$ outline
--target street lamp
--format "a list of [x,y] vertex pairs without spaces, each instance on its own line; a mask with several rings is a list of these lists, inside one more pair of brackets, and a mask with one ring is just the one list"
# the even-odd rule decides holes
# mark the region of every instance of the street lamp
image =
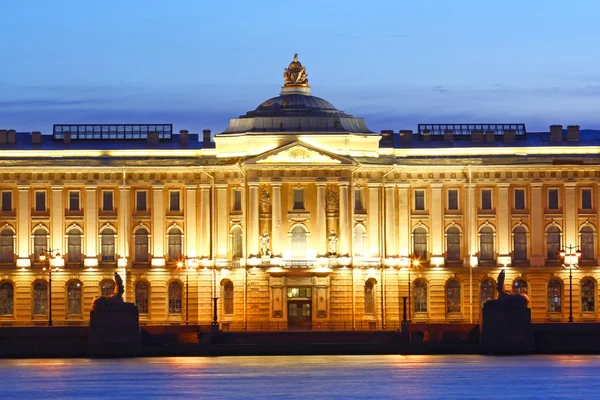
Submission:
[[572,251],[577,247],[570,245],[566,247],[568,251],[566,251],[563,249],[559,252],[560,258],[561,256],[563,262],[562,267],[569,270],[569,291],[570,295],[569,300],[569,322],[572,323],[573,322],[572,291],[572,270],[578,268],[578,261],[582,254],[580,250]]
[[59,270],[58,266],[53,266],[51,258],[55,259],[60,259],[61,256],[58,249],[49,250],[45,249],[42,249],[39,255],[39,259],[43,264],[47,259],[48,263],[48,268],[43,266],[42,270],[48,272],[49,281],[48,292],[48,326],[53,326],[52,313],[52,276],[53,268],[56,268],[55,271]]
[[411,271],[411,267],[418,267],[420,263],[418,257],[417,259],[416,257],[412,259],[411,263],[408,267],[408,321],[411,321],[411,310],[412,312],[411,303],[411,289],[412,285],[410,273]]
[[[186,258],[177,262],[177,267],[185,270],[186,274],[185,293],[185,324],[188,325],[189,323],[189,273],[190,269],[195,270],[198,262],[196,258]],[[188,260],[191,260],[192,267],[189,265]]]

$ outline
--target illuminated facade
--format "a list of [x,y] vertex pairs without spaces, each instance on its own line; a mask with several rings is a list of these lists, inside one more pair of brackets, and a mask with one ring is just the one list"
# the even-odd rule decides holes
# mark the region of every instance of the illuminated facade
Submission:
[[[598,320],[598,251],[600,138],[593,132],[553,125],[548,132],[530,133],[520,124],[422,124],[417,131],[371,133],[364,121],[336,109],[329,102],[311,95],[305,69],[296,58],[285,70],[282,94],[262,103],[257,109],[231,121],[227,129],[213,138],[207,130],[201,137],[184,131],[173,135],[171,125],[55,125],[53,136],[0,130],[0,325],[46,323],[49,309],[48,274],[43,269],[49,263],[57,268],[52,275],[52,310],[55,324],[85,324],[93,297],[114,290],[113,271],[124,275],[126,300],[137,303],[142,324],[209,323],[212,319],[212,297],[218,297],[218,318],[224,329],[397,329],[403,317],[403,297],[407,297],[410,320],[432,322],[479,322],[483,302],[495,296],[495,278],[503,267],[514,290],[528,293],[534,321],[566,321],[569,314],[569,271],[563,268],[559,250],[572,244],[583,251],[573,275],[573,313],[575,321]],[[61,255],[40,261],[42,251]]]

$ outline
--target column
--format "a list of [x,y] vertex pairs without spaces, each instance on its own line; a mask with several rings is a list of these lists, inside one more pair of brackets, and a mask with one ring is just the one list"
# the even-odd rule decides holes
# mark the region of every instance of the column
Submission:
[[[129,244],[133,234],[132,230],[131,209],[128,205],[129,204],[128,199],[130,192],[129,188],[122,186],[121,189],[121,204],[118,216],[118,227],[117,238],[118,250],[117,252],[120,258],[129,257]],[[94,218],[98,219],[98,205],[92,212]]]
[[203,257],[210,258],[214,257],[211,250],[211,242],[215,239],[211,237],[211,218],[215,218],[211,214],[211,186],[207,184],[202,184],[200,187],[200,229],[198,233],[200,246],[200,255]]
[[510,224],[511,218],[511,203],[509,193],[510,184],[506,183],[500,183],[497,185],[498,191],[498,199],[496,208],[498,225],[496,231],[498,247],[498,257],[505,257],[510,256],[511,248],[511,228]]
[[398,245],[399,243],[398,255],[403,256],[408,256],[411,254],[410,233],[411,228],[410,219],[410,213],[409,184],[398,184],[398,206],[399,226]]
[[63,190],[62,186],[52,186],[52,199],[50,211],[52,224],[51,225],[51,249],[58,250],[61,254],[65,255],[64,242],[65,234],[63,224],[64,217],[63,198]]
[[184,210],[185,214],[185,233],[184,231],[185,239],[185,255],[189,257],[198,257],[198,251],[196,243],[196,232],[197,210],[196,205],[197,189],[196,185],[188,185],[186,188],[185,206]]
[[439,183],[431,185],[431,197],[432,195],[431,203],[432,205],[430,235],[432,257],[442,257],[444,252],[444,240],[445,236],[444,231],[444,214],[445,202],[442,193],[442,184]]
[[248,220],[247,233],[247,250],[246,255],[247,257],[259,255],[259,215],[258,192],[258,182],[248,182],[249,192]]
[[579,208],[577,203],[576,188],[576,182],[564,182],[565,194],[565,203],[563,208],[564,212],[563,242],[561,245],[563,249],[570,245],[576,247],[579,245],[578,234],[577,217]]
[[215,185],[216,189],[216,200],[215,204],[216,212],[215,216],[213,211],[213,217],[216,217],[216,258],[227,259],[228,255],[228,244],[229,234],[228,223],[229,203],[227,197],[227,184]]
[[367,257],[380,257],[380,228],[380,205],[379,192],[380,184],[368,184],[367,220],[368,225],[367,229],[368,251]]
[[395,223],[396,223],[395,212],[395,184],[385,184],[385,214],[383,218],[385,222],[385,236],[386,252],[385,257],[392,257],[397,255],[396,246]]
[[339,249],[338,251],[340,255],[350,255],[350,248],[351,228],[349,222],[349,203],[348,205],[349,198],[348,194],[349,186],[349,182],[339,182],[339,188],[340,192],[339,199]]
[[326,207],[326,182],[316,182],[317,188],[316,217],[316,224],[315,228],[316,232],[316,250],[317,256],[323,256],[328,254],[327,243],[327,230]]
[[531,257],[530,261],[532,266],[542,266],[545,264],[544,247],[544,239],[545,237],[543,215],[546,204],[545,203],[542,194],[542,182],[536,182],[531,184],[531,201],[529,205],[531,213],[531,223],[529,239],[530,239],[531,251]]
[[465,232],[464,236],[468,241],[467,254],[464,255],[464,266],[470,266],[470,261],[469,257],[478,253],[478,241],[477,218],[479,205],[477,201],[476,190],[476,185],[472,183],[467,188],[468,192],[469,204],[467,211],[468,215],[467,222],[465,226]]
[[155,185],[153,186],[152,218],[152,229],[151,234],[153,245],[153,250],[152,255],[153,265],[157,265],[157,263],[164,263],[164,257],[165,253],[164,248],[164,244],[166,236],[165,225],[164,187],[161,185]]
[[271,218],[272,226],[271,242],[272,254],[275,256],[279,256],[282,254],[281,235],[282,220],[281,213],[281,182],[271,182],[272,190],[272,200],[271,204],[272,220]]
[[[86,186],[85,191],[84,222],[84,235],[86,243],[85,251],[86,253],[86,258],[92,258],[97,260],[97,250],[99,233],[97,224],[98,222],[96,206],[97,200],[96,186]],[[130,215],[125,210],[121,210],[123,215]]]
[[20,259],[24,259],[20,263],[22,262],[27,265],[30,265],[29,255],[30,255],[29,247],[31,242],[31,229],[29,225],[30,218],[29,217],[30,208],[29,201],[29,186],[18,186],[17,225],[16,233],[17,235],[18,257]]

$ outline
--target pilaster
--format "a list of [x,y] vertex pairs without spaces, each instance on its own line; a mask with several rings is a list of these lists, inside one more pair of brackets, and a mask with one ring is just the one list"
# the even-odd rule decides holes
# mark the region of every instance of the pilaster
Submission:
[[350,247],[351,229],[349,222],[349,198],[348,194],[349,186],[349,182],[339,182],[339,236],[340,240],[339,247],[339,255],[349,255],[351,246]]
[[543,215],[546,204],[542,195],[542,183],[540,182],[530,183],[531,189],[531,204],[530,202],[531,218],[530,236],[531,242],[531,259],[530,261],[532,266],[541,266],[545,264],[544,247],[544,237],[545,239],[544,228]]
[[385,213],[384,217],[385,225],[385,231],[386,257],[393,257],[398,255],[396,244],[396,228],[395,205],[395,184],[385,184]]
[[248,182],[249,192],[248,218],[247,235],[247,245],[246,256],[259,256],[259,215],[258,192],[259,187],[257,182]]
[[152,230],[151,234],[153,239],[153,248],[152,257],[153,259],[164,258],[165,253],[164,248],[164,242],[166,237],[165,228],[164,186],[160,185],[153,185],[152,222]]
[[271,246],[272,254],[275,256],[280,256],[283,250],[282,247],[281,228],[282,224],[281,207],[281,182],[271,182],[272,191],[272,195],[271,210],[272,214],[271,223],[272,223]]
[[[315,228],[316,234],[316,251],[317,255],[327,255],[327,230],[326,207],[326,182],[320,181],[316,183],[317,187],[316,220],[316,224]],[[340,208],[341,206],[341,200],[340,202]]]
[[198,255],[196,240],[197,236],[196,230],[197,228],[197,210],[196,206],[197,200],[197,189],[196,185],[188,185],[186,188],[186,195],[185,199],[186,203],[184,210],[185,214],[185,238],[186,242],[185,251],[185,255],[189,257],[197,257]]
[[411,252],[410,233],[411,228],[410,217],[410,210],[409,185],[405,183],[397,185],[398,189],[398,245],[399,243],[398,255],[403,256],[409,256]]
[[63,186],[52,186],[52,196],[50,212],[52,224],[51,233],[51,249],[58,250],[58,253],[65,254],[64,248],[64,226],[63,228],[64,220],[63,197]]

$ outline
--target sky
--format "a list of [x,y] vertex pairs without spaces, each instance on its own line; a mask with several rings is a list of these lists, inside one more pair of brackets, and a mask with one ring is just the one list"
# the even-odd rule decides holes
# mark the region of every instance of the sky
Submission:
[[77,0],[0,0],[2,31],[0,35],[0,128],[50,133],[54,123],[173,123],[175,129],[224,131],[229,120],[256,108],[263,100],[279,95],[283,72],[296,52],[307,71],[312,92],[350,114],[365,118],[370,129],[416,129],[419,123],[478,122],[525,123],[529,132],[547,130],[550,124],[577,124],[584,128],[600,128],[600,23],[600,2],[589,0],[558,1],[550,0],[505,1],[465,0],[448,1],[354,0],[276,0],[180,0],[176,1],[128,0],[81,1]]

